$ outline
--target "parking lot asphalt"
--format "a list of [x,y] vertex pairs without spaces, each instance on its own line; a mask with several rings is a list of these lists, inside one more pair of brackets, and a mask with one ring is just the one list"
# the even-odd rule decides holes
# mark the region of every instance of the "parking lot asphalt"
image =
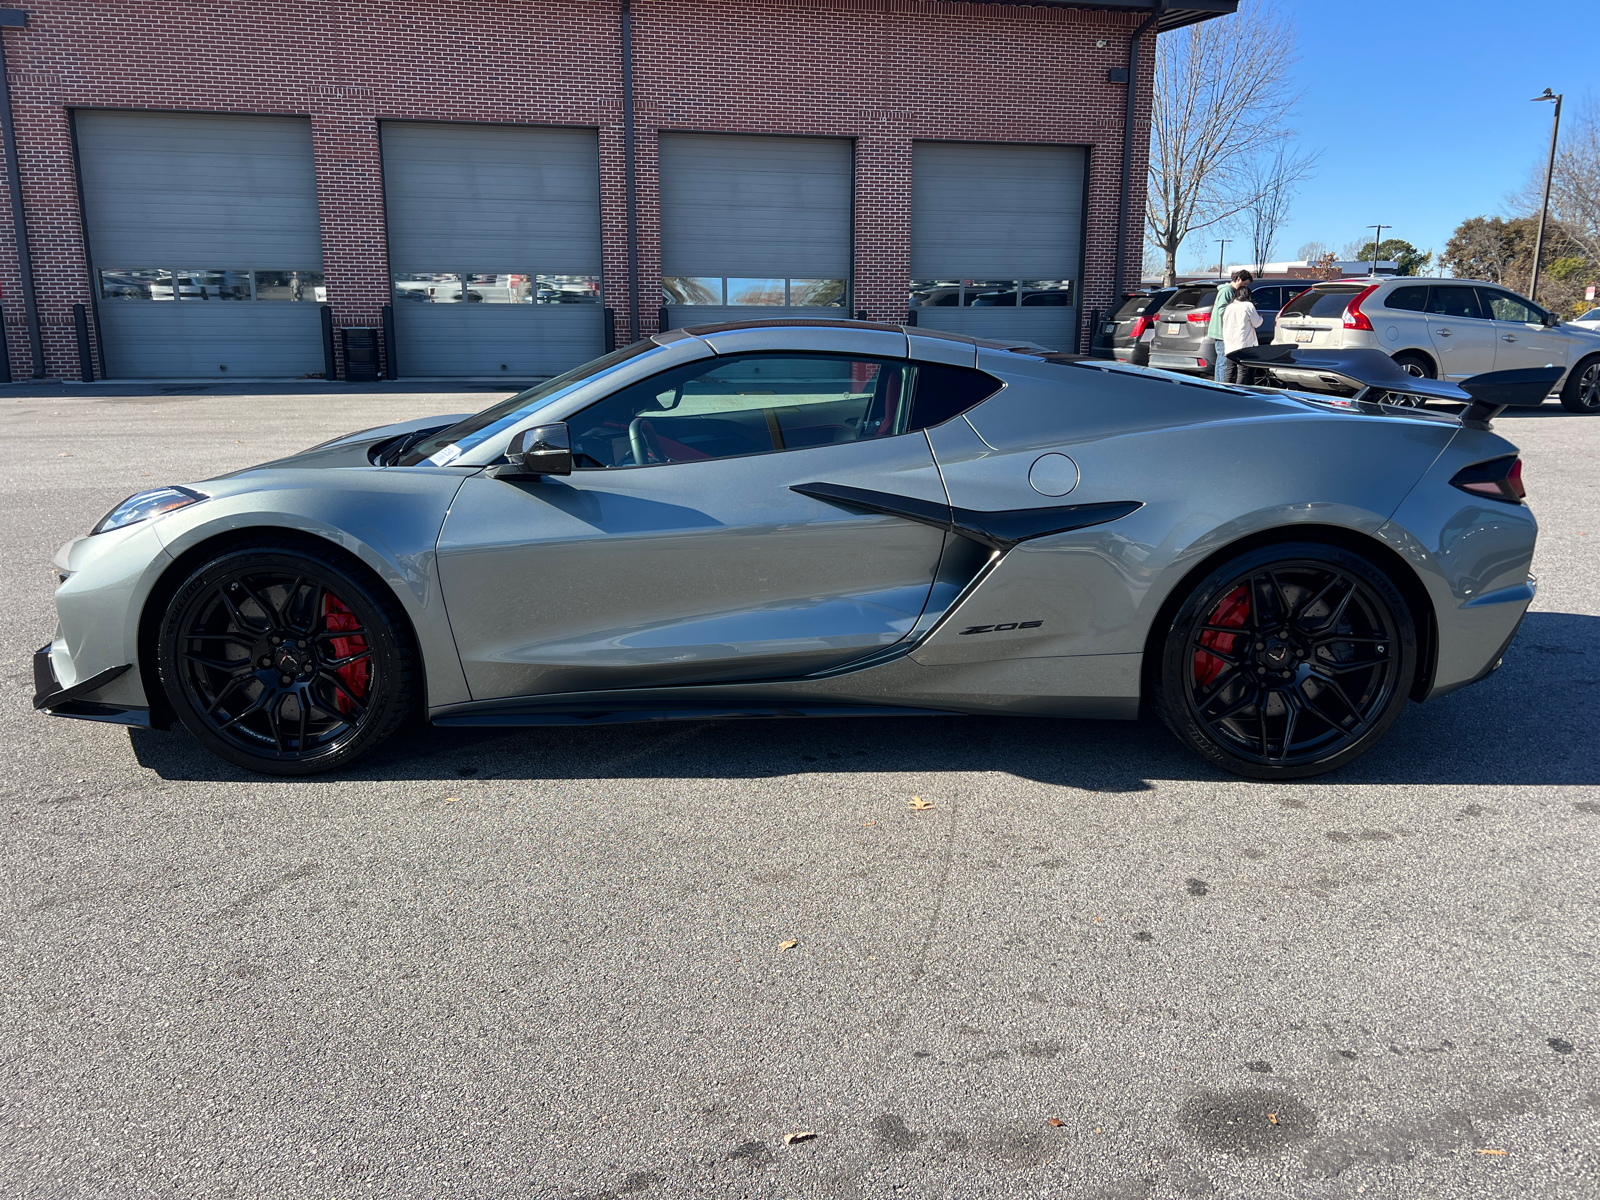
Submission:
[[0,706],[5,921],[0,929],[0,1191],[11,1197],[1098,1197],[1592,1197],[1600,1192],[1600,422],[1547,409],[1496,423],[1524,452],[1531,504],[1541,521],[1538,599],[1502,670],[1483,684],[1407,712],[1380,747],[1341,773],[1295,784],[1250,783],[1212,771],[1155,724],[949,718],[421,732],[330,778],[283,782],[249,776],[201,752],[187,736],[51,719],[32,712],[30,655],[53,631],[51,553],[134,489],[211,476],[390,419],[479,408],[503,392],[238,387],[0,389],[4,702]]

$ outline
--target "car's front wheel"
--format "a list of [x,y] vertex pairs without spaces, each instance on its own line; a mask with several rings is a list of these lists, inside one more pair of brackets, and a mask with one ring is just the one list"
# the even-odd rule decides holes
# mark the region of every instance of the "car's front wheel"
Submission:
[[346,765],[390,735],[412,711],[417,660],[408,627],[395,599],[367,573],[283,540],[234,546],[199,566],[179,587],[163,615],[158,637],[158,663],[163,689],[181,722],[197,740],[221,757],[249,769],[275,775],[308,775]]
[[1561,405],[1568,411],[1586,414],[1600,413],[1600,354],[1581,360],[1570,373],[1560,395]]
[[1221,565],[1197,585],[1180,606],[1166,632],[1157,671],[1155,703],[1163,719],[1181,740],[1217,766],[1260,780],[1310,776],[1340,767],[1362,754],[1384,735],[1406,702],[1418,666],[1416,627],[1406,602],[1391,580],[1368,559],[1342,548],[1311,542],[1260,547]]

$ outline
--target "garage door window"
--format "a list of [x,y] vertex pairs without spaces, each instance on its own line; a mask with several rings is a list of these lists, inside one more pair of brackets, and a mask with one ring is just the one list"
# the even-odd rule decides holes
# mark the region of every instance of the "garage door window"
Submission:
[[922,279],[911,281],[909,307],[1070,307],[1073,303],[1072,280],[1041,280]]
[[844,279],[720,277],[693,277],[669,276],[662,279],[662,290],[667,306],[694,305],[744,307],[846,307],[847,287]]
[[113,300],[271,301],[276,300],[326,302],[326,290],[322,271],[255,271],[227,269],[128,268],[99,271],[101,299]]
[[398,303],[437,303],[538,304],[599,304],[601,297],[601,282],[598,276],[515,272],[397,272],[393,275],[394,297]]

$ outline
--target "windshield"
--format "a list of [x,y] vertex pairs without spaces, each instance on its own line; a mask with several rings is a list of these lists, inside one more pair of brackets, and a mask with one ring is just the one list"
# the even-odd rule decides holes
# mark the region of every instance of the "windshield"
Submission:
[[473,448],[517,424],[533,412],[584,381],[611,369],[636,356],[659,348],[655,341],[644,339],[593,360],[511,397],[443,430],[410,448],[397,465],[412,466],[427,462],[435,466],[445,466]]
[[1600,308],[1595,308],[1586,312],[1577,319],[1583,321],[1600,321]]

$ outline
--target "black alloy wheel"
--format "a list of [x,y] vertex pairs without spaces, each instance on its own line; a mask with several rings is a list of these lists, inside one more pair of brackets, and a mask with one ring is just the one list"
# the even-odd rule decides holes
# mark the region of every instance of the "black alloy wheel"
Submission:
[[1403,597],[1384,573],[1360,555],[1332,546],[1298,542],[1251,551],[1213,571],[1185,601],[1167,633],[1155,698],[1163,719],[1182,740],[1218,766],[1257,779],[1281,779],[1315,775],[1341,766],[1368,750],[1387,730],[1406,703],[1417,668],[1416,627]]
[[1600,414],[1600,354],[1581,360],[1569,375],[1560,395],[1561,404],[1567,411],[1585,414]]
[[345,765],[390,735],[411,711],[416,654],[397,602],[378,581],[287,544],[239,546],[200,566],[179,589],[167,609],[159,632],[158,653],[162,685],[181,722],[202,744],[233,763],[268,774],[306,775]]

